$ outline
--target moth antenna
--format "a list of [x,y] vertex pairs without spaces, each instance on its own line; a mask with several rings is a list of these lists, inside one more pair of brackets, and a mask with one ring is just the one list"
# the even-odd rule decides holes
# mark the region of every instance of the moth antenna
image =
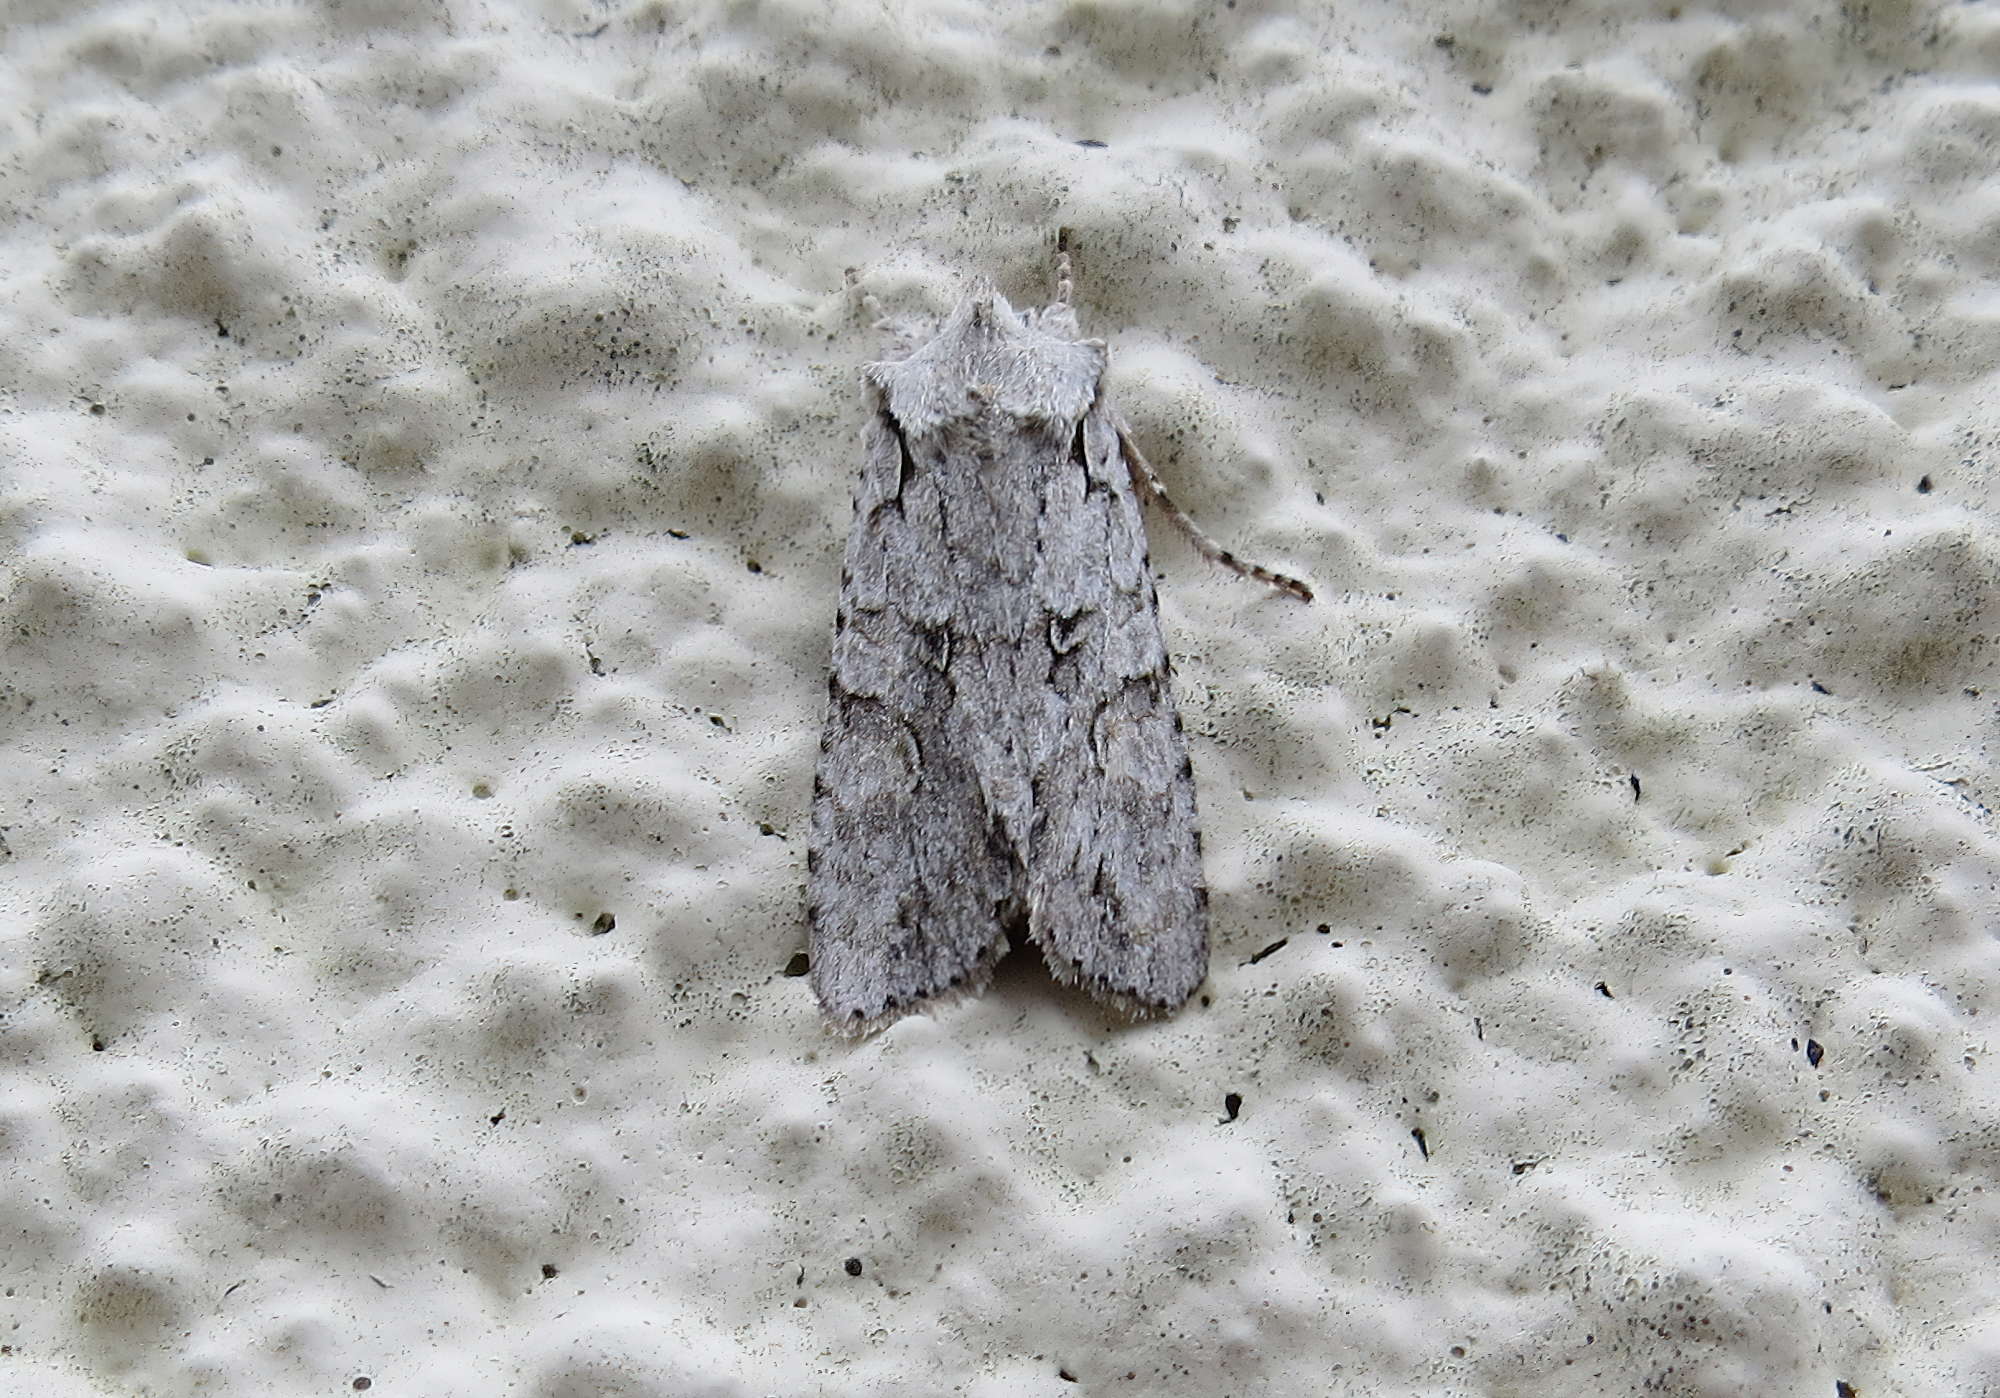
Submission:
[[850,296],[874,329],[883,329],[887,316],[877,297],[861,287],[858,268],[849,267],[844,272],[845,286]]
[[1249,577],[1308,602],[1313,601],[1313,594],[1306,582],[1238,558],[1201,529],[1168,495],[1155,469],[1140,451],[1123,421],[1117,423],[1117,436],[1135,487],[1140,495],[1151,500],[1162,510],[1202,556],[1242,576]]
[[888,312],[876,296],[860,287],[858,268],[847,268],[845,274],[846,289],[853,303],[857,307],[870,329],[886,337],[884,345],[884,356],[893,359],[908,353],[926,332],[925,324],[906,315]]

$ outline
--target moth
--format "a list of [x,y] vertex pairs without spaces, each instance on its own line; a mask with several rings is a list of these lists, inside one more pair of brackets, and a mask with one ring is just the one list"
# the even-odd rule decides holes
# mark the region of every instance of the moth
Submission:
[[928,340],[864,370],[872,405],[846,549],[813,805],[808,877],[811,983],[832,1027],[866,1034],[921,1006],[982,989],[1016,931],[1034,940],[1054,975],[1135,1016],[1171,1011],[1185,1002],[1207,975],[1209,918],[1192,770],[1174,697],[1140,509],[1142,498],[1157,503],[1207,557],[1310,602],[1305,583],[1238,560],[1202,533],[1170,499],[1105,393],[1106,345],[1079,335],[1067,255],[1058,255],[1053,303],[1019,312],[990,290],[963,298]]

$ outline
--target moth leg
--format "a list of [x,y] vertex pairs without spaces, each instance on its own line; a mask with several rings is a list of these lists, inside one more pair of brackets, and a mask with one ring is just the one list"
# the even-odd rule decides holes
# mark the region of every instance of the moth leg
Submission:
[[1313,593],[1303,581],[1238,558],[1201,529],[1168,495],[1156,471],[1139,450],[1123,421],[1116,428],[1120,448],[1130,471],[1134,487],[1140,496],[1153,502],[1162,510],[1202,556],[1242,576],[1252,578],[1307,602],[1313,600]]

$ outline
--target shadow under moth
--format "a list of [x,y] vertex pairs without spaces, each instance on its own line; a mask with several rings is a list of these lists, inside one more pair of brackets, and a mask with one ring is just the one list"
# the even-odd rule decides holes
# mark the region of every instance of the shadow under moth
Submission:
[[1141,496],[1157,503],[1207,557],[1309,602],[1306,584],[1234,559],[1172,504],[1105,393],[1106,345],[1079,335],[1066,256],[1058,256],[1053,304],[1018,312],[996,293],[965,297],[927,340],[865,370],[873,405],[846,552],[813,808],[808,877],[811,983],[833,1028],[865,1034],[932,1002],[982,989],[1016,929],[1037,943],[1054,975],[1133,1015],[1167,1012],[1181,1006],[1207,975],[1208,913],[1192,770],[1175,702],[1140,510]]

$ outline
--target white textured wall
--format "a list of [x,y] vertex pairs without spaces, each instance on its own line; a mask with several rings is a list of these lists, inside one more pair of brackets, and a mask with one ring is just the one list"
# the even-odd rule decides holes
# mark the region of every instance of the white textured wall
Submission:
[[[1266,4],[377,4],[9,6],[0,61],[0,1390],[40,1395],[603,1395],[798,1394],[1917,1395],[2000,1392],[1996,699],[1999,695],[2000,10],[1972,4],[1342,4],[1304,15]],[[806,814],[869,336],[841,289],[847,266],[894,311],[934,312],[979,275],[1032,300],[1060,227],[1078,248],[1078,302],[1140,439],[1195,516],[1237,549],[1314,581],[1310,610],[1225,575],[1154,531],[1209,839],[1217,944],[1207,995],[1172,1021],[1123,1027],[1018,954],[984,999],[851,1047],[825,1037],[799,978]]]

